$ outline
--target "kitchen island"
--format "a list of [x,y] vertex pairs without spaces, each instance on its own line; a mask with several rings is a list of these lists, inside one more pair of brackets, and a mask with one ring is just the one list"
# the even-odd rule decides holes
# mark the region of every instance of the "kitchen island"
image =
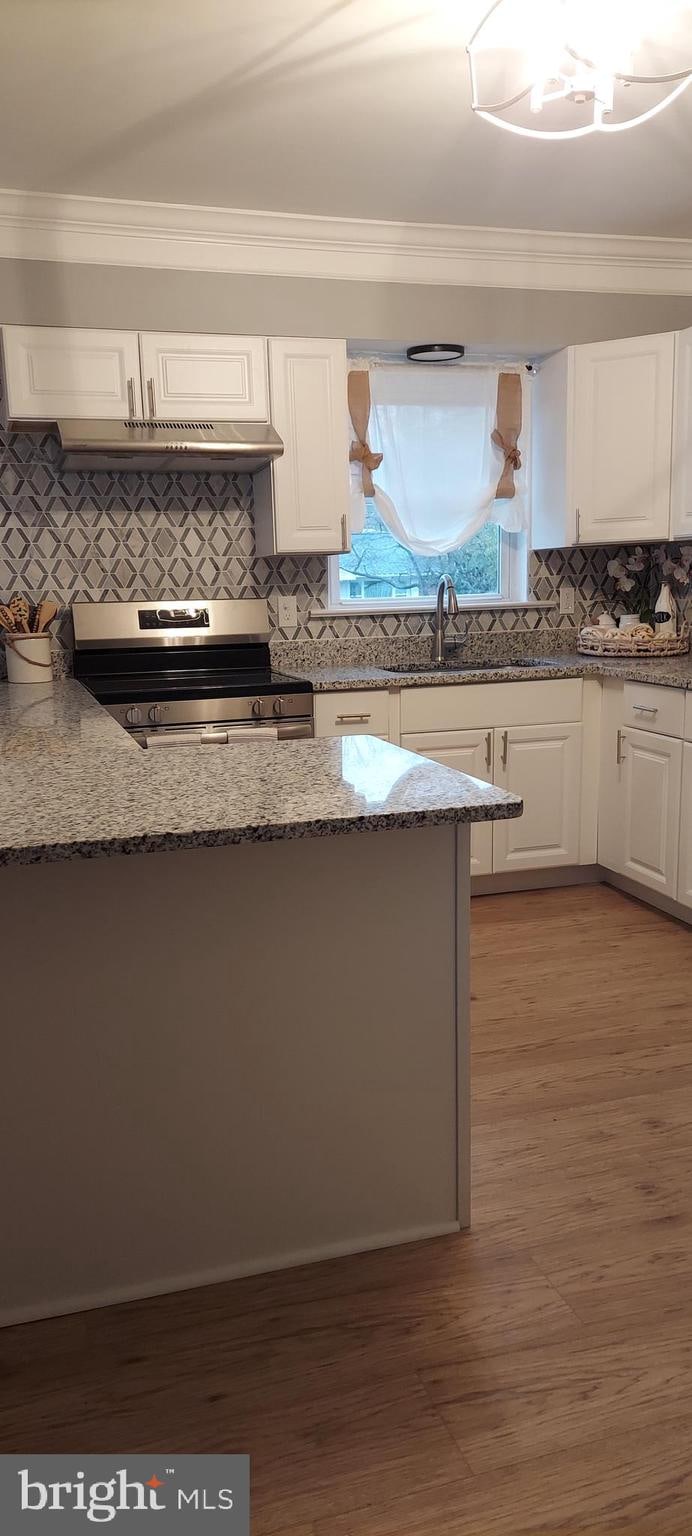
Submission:
[[3,1264],[0,1279],[0,1323],[197,1285],[334,1254],[456,1230],[469,1222],[468,912],[470,823],[520,815],[518,798],[371,737],[141,751],[76,682],[0,689],[0,913],[2,924],[4,1035],[1,1114]]

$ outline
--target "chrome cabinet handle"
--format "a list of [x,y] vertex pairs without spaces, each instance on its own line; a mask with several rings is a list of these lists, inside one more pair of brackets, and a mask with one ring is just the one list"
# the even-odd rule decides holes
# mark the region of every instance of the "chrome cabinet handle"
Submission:
[[502,751],[501,762],[503,769],[506,769],[508,761],[508,731],[504,731],[502,734]]
[[147,389],[149,409],[149,414],[150,418],[155,418],[156,414],[156,407],[155,384],[154,378],[150,377],[147,381]]
[[132,419],[136,417],[135,400],[135,381],[133,377],[127,378],[127,393],[129,417]]
[[646,715],[656,716],[658,713],[658,708],[652,706],[632,705],[633,712],[634,712]]
[[337,714],[336,718],[337,722],[344,723],[365,723],[371,719],[371,713],[357,713],[349,714],[346,713],[342,714]]
[[341,520],[341,544],[342,552],[347,552],[349,548],[347,515],[342,513]]
[[490,770],[492,761],[492,731],[488,731],[485,738],[485,764],[487,769]]
[[616,759],[618,767],[622,764],[625,759],[625,755],[623,751],[623,743],[625,739],[625,735],[622,729],[618,729],[617,734]]

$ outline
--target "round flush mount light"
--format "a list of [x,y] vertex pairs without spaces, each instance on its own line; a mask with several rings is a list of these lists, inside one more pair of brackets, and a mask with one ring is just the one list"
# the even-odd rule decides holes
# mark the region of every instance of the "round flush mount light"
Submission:
[[471,106],[476,115],[522,137],[554,140],[580,138],[595,132],[617,133],[652,119],[673,103],[692,82],[692,0],[494,0],[467,44],[471,82]]
[[412,362],[423,363],[444,363],[458,361],[464,357],[465,349],[464,345],[453,343],[428,343],[408,347],[406,353],[407,359]]

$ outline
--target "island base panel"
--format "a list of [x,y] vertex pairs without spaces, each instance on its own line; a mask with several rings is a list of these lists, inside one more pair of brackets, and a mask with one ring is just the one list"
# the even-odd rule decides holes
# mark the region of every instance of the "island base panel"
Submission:
[[0,1124],[4,1250],[0,1288],[1,1324],[123,1300],[453,1230],[468,1219],[467,1013],[468,827],[441,826],[0,869],[4,1037]]

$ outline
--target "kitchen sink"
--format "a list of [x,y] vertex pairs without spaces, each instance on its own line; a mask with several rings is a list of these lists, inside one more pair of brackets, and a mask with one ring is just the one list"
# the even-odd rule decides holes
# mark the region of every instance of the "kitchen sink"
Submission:
[[441,663],[399,664],[381,669],[389,674],[402,675],[419,674],[436,674],[443,673],[458,674],[481,671],[488,672],[505,670],[510,667],[528,669],[539,668],[547,663],[534,658],[513,657],[500,661],[487,661],[465,662],[448,661]]

